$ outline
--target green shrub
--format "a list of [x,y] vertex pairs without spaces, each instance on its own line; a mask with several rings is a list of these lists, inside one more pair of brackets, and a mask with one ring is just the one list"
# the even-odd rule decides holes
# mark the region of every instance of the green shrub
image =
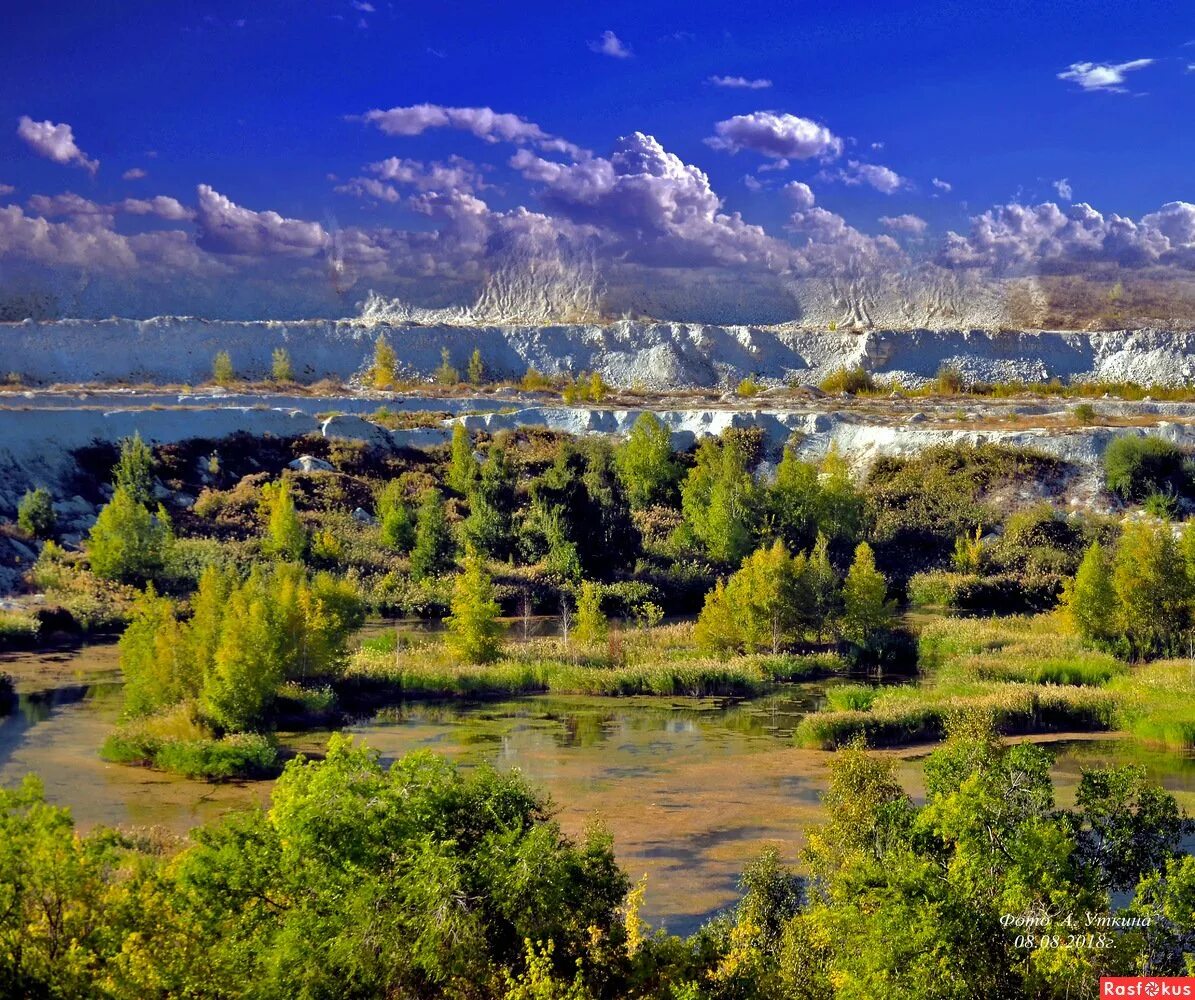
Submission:
[[1078,404],[1072,408],[1072,415],[1079,424],[1084,426],[1088,426],[1094,423],[1097,415],[1095,408],[1089,403],[1084,402]]
[[221,350],[215,356],[213,360],[212,373],[213,381],[218,385],[225,386],[231,384],[235,379],[235,372],[229,351]]
[[274,381],[284,383],[294,381],[294,372],[289,352],[283,347],[275,348],[272,355],[271,374]]
[[1184,466],[1184,455],[1176,445],[1155,436],[1132,436],[1126,435],[1114,439],[1108,446],[1104,456],[1105,481],[1108,490],[1129,501],[1139,501],[1154,493],[1181,495],[1187,492],[1189,477]]
[[56,515],[53,509],[51,493],[42,486],[23,494],[18,506],[18,526],[29,535],[39,539],[48,539],[53,536],[56,526]]

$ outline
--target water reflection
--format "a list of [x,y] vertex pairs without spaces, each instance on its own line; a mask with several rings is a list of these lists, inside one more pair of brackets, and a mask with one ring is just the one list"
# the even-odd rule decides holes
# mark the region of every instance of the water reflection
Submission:
[[[596,817],[612,831],[620,861],[632,877],[650,876],[645,915],[680,932],[691,930],[713,911],[732,901],[738,872],[764,846],[775,846],[788,862],[798,863],[806,829],[819,822],[829,754],[794,747],[790,735],[803,715],[823,702],[828,683],[803,683],[749,700],[633,697],[531,696],[501,700],[417,702],[388,707],[345,728],[366,740],[389,762],[415,749],[431,749],[469,767],[485,761],[501,768],[516,768],[553,798],[565,829],[575,834]],[[0,721],[0,786],[14,786],[31,769],[41,774],[51,801],[70,806],[79,824],[162,825],[181,832],[247,804],[266,802],[269,782],[211,785],[101,761],[96,751],[120,714],[120,686],[111,646],[43,657],[4,658],[0,668],[17,676],[17,710]],[[1129,762],[1139,763],[1190,810],[1195,810],[1195,756],[1145,748],[1133,740],[1102,737],[1054,743],[1059,805],[1070,805],[1082,768]],[[330,732],[278,734],[288,751],[320,754]],[[897,768],[902,781],[913,794],[921,789],[921,760],[904,756]]]

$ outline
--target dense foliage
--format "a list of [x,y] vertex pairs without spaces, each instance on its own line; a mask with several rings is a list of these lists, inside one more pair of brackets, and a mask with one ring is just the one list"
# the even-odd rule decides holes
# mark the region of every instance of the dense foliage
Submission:
[[334,736],[322,761],[292,760],[273,790],[270,809],[237,813],[196,831],[184,848],[105,830],[79,835],[66,811],[46,804],[36,778],[0,798],[0,994],[27,997],[325,997],[675,999],[900,997],[909,1000],[1094,997],[1099,974],[1190,975],[1195,969],[1195,861],[1178,847],[1189,825],[1170,797],[1132,767],[1086,772],[1071,810],[1054,804],[1047,752],[1030,745],[1004,748],[980,719],[965,718],[925,765],[926,804],[916,805],[896,779],[893,762],[853,746],[833,758],[823,826],[811,831],[800,877],[767,851],[743,872],[741,901],[686,939],[650,930],[638,915],[647,883],[633,888],[614,860],[610,838],[595,828],[574,842],[551,820],[548,804],[518,777],[482,767],[465,774],[429,752],[412,753],[385,771],[369,749]]

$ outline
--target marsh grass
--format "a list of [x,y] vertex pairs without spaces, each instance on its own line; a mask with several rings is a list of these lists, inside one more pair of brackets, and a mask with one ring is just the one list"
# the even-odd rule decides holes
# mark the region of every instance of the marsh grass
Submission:
[[264,777],[277,773],[278,751],[272,737],[258,733],[236,733],[216,738],[195,718],[190,705],[182,704],[162,713],[127,723],[109,734],[101,749],[101,757],[115,763],[142,765],[190,778],[212,781]]
[[1120,699],[1118,724],[1141,740],[1162,745],[1172,749],[1192,749],[1195,744],[1195,660],[1162,660],[1135,667],[1126,675],[1115,679],[1109,687]]
[[1083,649],[1075,635],[1068,633],[1054,614],[983,619],[942,618],[929,621],[920,630],[920,659],[924,678],[921,685],[874,689],[870,697],[847,686],[827,691],[827,710],[809,715],[796,727],[795,740],[805,747],[834,748],[861,734],[873,745],[908,744],[942,739],[948,720],[957,713],[980,712],[991,716],[999,731],[1009,735],[1074,730],[1105,731],[1120,725],[1120,695],[1111,683],[1130,677],[1129,668],[1109,655]]
[[443,642],[436,638],[383,651],[375,644],[363,646],[352,658],[344,682],[389,688],[403,697],[438,697],[458,695],[505,695],[543,692],[592,695],[730,696],[756,694],[777,683],[810,679],[846,672],[847,664],[833,653],[737,656],[724,661],[701,656],[691,642],[691,624],[618,631],[619,643],[584,645],[549,637],[508,644],[497,662],[481,666],[458,663]]
[[1099,688],[1009,683],[977,683],[959,687],[933,690],[905,687],[883,690],[873,699],[870,709],[821,712],[804,717],[793,735],[798,745],[831,750],[862,734],[872,746],[908,744],[941,740],[952,715],[980,712],[991,717],[998,731],[1007,735],[1078,730],[1104,731],[1114,728],[1117,699],[1112,692]]

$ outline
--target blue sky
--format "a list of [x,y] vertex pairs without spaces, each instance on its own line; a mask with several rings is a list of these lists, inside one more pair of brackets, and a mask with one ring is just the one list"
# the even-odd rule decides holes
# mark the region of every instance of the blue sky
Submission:
[[[1062,215],[1032,214],[1036,245],[968,243],[966,264],[1035,266],[1070,252],[1073,204],[1089,203],[1100,216],[1101,259],[1128,261],[1101,227],[1115,214],[1164,236],[1133,236],[1152,264],[1188,257],[1183,209],[1146,224],[1165,205],[1195,202],[1195,8],[1189,3],[767,3],[619,2],[579,4],[258,0],[251,3],[57,3],[8,14],[0,49],[0,193],[0,270],[49,285],[84,272],[107,291],[104,307],[187,309],[217,277],[266,299],[304,282],[328,258],[348,260],[355,294],[376,285],[444,299],[472,295],[504,233],[531,228],[520,209],[537,217],[538,240],[582,242],[604,259],[654,268],[740,268],[801,274],[817,262],[781,259],[789,246],[890,234],[904,253],[934,258],[951,230],[966,240],[984,212],[1054,203]],[[591,190],[621,139],[639,131],[656,142],[624,153],[704,171],[709,188],[682,194],[702,222],[656,212],[675,198],[663,180],[646,195],[631,180],[596,201]],[[450,109],[486,109],[515,116],[572,147],[547,150],[539,140],[498,138]],[[761,152],[769,129],[791,139],[798,119],[830,137],[783,158]],[[392,135],[362,114],[427,105],[420,129],[407,116]],[[1021,220],[994,215],[995,241],[1016,239]],[[543,163],[570,165],[592,153],[600,162],[550,179]],[[391,156],[407,165],[398,182],[371,168]],[[442,235],[440,250],[394,233]],[[335,312],[340,304],[299,298],[302,308]],[[30,227],[38,219],[62,228],[45,239]],[[179,209],[121,205],[173,198]],[[785,189],[792,180],[807,184],[813,200]],[[767,238],[734,231],[736,215]],[[78,196],[73,205],[45,200],[68,192]],[[274,232],[289,220],[309,228]],[[918,223],[881,223],[908,215]]]

